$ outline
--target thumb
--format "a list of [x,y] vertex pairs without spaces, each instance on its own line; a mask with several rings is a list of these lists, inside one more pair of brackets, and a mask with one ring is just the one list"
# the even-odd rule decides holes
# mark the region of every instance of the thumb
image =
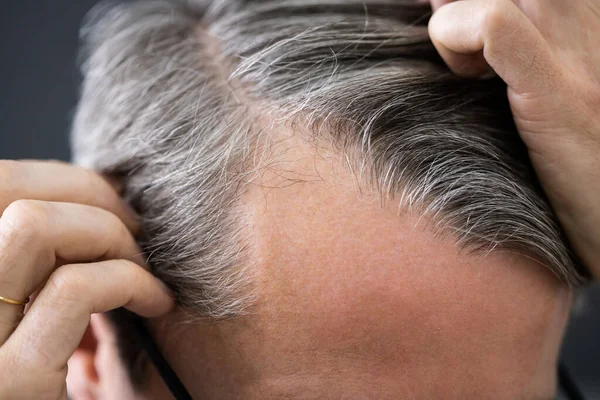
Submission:
[[551,90],[558,74],[557,65],[553,60],[553,56],[548,44],[529,18],[511,0],[497,0],[495,1],[461,1],[448,3],[434,13],[429,23],[430,37],[441,56],[452,70],[459,75],[470,76],[478,76],[488,71],[488,65],[519,95],[543,95]]

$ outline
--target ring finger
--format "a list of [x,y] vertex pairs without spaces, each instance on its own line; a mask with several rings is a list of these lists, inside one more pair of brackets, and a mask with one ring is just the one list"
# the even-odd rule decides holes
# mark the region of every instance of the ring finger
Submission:
[[[67,264],[55,271],[41,290],[38,297],[13,334],[0,350],[0,359],[16,360],[10,375],[19,377],[10,393],[24,393],[31,387],[39,387],[45,383],[59,380],[64,382],[67,371],[67,361],[80,342],[89,323],[91,314],[104,312],[122,306],[137,314],[146,317],[156,317],[164,314],[171,310],[175,304],[172,295],[160,281],[138,265],[126,260],[109,260],[96,263],[74,264]],[[52,396],[48,390],[44,390],[45,398]],[[45,377],[44,382],[40,382],[40,376]]]
[[[57,265],[67,262],[82,262],[110,258],[127,259],[144,266],[144,261],[139,248],[123,222],[114,214],[96,207],[71,203],[49,202],[34,200],[18,200],[7,207],[0,219],[0,296],[20,301],[25,299],[47,280]],[[6,341],[22,318],[23,307],[0,302],[0,346]]]

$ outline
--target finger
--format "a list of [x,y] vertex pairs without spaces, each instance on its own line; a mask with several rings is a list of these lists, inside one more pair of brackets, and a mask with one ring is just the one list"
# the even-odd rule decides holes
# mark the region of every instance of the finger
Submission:
[[101,176],[112,188],[112,189],[120,195],[122,194],[124,186],[122,180],[121,180],[117,177],[113,175],[102,174]]
[[[96,207],[71,203],[48,202],[33,200],[19,200],[11,204],[0,219],[0,295],[13,299],[22,300],[28,297],[51,275],[57,263],[87,261],[112,258],[129,259],[141,265],[145,265],[142,253],[128,229],[120,219],[112,213]],[[6,340],[19,322],[23,307],[0,303],[0,346]]]
[[0,214],[11,203],[20,199],[28,199],[69,202],[96,206],[112,212],[123,220],[130,230],[137,232],[137,223],[135,214],[131,209],[118,195],[104,178],[92,171],[65,163],[56,161],[24,161],[0,160]]
[[105,312],[122,306],[145,317],[158,317],[170,311],[175,305],[172,295],[161,282],[147,271],[136,264],[126,260],[111,260],[95,263],[64,265],[53,273],[28,312],[2,349],[8,356],[16,358],[17,365],[27,365],[30,371],[50,371],[62,369],[79,344],[89,323],[91,314]]
[[549,45],[534,25],[511,0],[497,0],[495,1],[459,1],[444,5],[432,17],[429,23],[429,34],[435,46],[450,68],[459,75],[476,76],[486,72],[487,64],[518,94],[525,95],[529,94],[542,95],[548,93],[559,75],[558,68]]

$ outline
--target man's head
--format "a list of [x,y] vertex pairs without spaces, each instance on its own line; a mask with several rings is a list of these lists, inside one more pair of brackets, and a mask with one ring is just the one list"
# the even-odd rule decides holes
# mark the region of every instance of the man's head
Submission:
[[[331,398],[482,397],[547,396],[552,391],[555,359],[569,307],[570,287],[585,280],[532,173],[525,150],[512,123],[503,85],[497,79],[470,80],[454,77],[443,66],[426,34],[427,10],[412,1],[314,1],[305,0],[241,1],[203,2],[149,1],[96,10],[85,29],[84,87],[73,130],[74,157],[78,163],[123,177],[125,196],[141,214],[143,234],[140,240],[155,274],[176,291],[182,308],[155,324],[155,333],[169,361],[197,398]],[[132,368],[132,377],[153,387],[152,377],[141,378]]]

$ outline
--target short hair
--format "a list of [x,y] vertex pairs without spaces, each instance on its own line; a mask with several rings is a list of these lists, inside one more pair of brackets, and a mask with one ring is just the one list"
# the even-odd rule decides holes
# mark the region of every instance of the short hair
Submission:
[[454,235],[458,247],[476,253],[503,249],[521,253],[538,261],[567,285],[579,285],[590,279],[570,247],[540,187],[512,119],[504,83],[496,77],[485,79],[460,78],[452,74],[437,54],[426,32],[430,7],[407,0],[278,0],[182,1],[154,0],[98,6],[90,13],[82,30],[83,88],[72,131],[73,159],[81,165],[123,177],[124,195],[140,214],[142,225],[141,243],[154,274],[173,288],[182,307],[215,319],[241,314],[253,300],[244,257],[246,245],[243,224],[235,211],[250,171],[255,168],[253,155],[259,138],[269,137],[269,129],[256,122],[262,117],[290,121],[301,117],[315,139],[328,139],[342,154],[350,154],[357,175],[386,199],[393,199],[434,219],[437,233]]

